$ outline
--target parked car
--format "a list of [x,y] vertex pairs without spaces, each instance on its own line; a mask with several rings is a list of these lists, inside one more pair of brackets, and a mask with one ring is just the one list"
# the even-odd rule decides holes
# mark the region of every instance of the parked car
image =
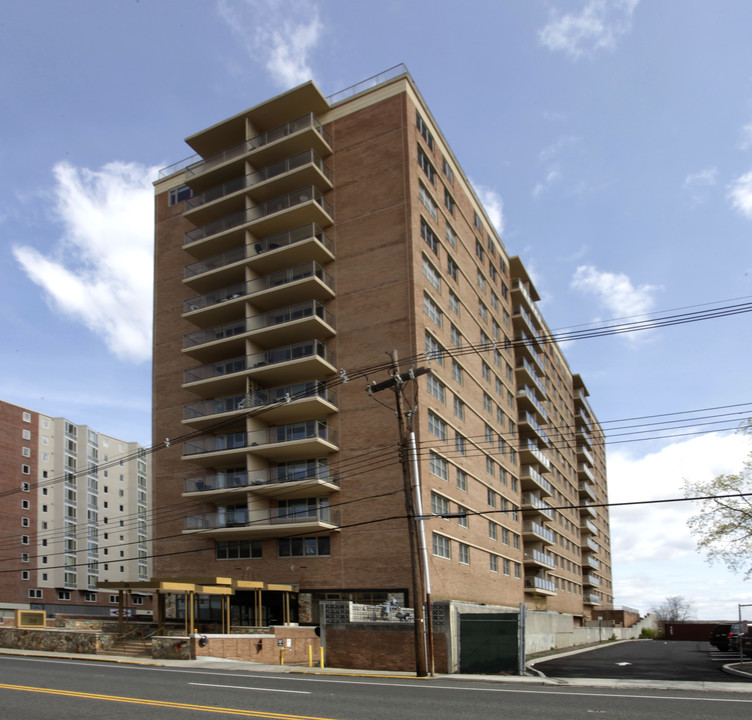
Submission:
[[740,623],[724,623],[716,625],[712,631],[709,640],[710,644],[714,646],[719,650],[724,652],[731,651],[738,651],[739,647],[740,637],[746,634],[749,629],[748,624],[745,620]]
[[752,657],[752,627],[749,627],[746,633],[739,638],[743,654],[746,656]]

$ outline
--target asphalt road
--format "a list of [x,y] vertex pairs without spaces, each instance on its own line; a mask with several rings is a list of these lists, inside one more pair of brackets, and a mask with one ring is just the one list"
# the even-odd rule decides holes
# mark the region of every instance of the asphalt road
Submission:
[[574,678],[641,679],[672,681],[718,682],[735,682],[752,683],[750,680],[722,672],[722,665],[738,661],[738,654],[718,652],[707,642],[670,641],[633,641],[604,647],[551,660],[536,662],[533,667],[548,677]]
[[57,720],[74,717],[78,720],[132,720],[139,717],[151,720],[174,720],[190,718],[248,717],[291,720],[387,720],[398,719],[455,720],[471,717],[512,717],[516,720],[540,720],[540,716],[554,716],[559,720],[580,720],[589,713],[608,714],[620,720],[646,720],[660,717],[679,717],[683,720],[705,720],[709,714],[722,713],[724,720],[748,720],[752,713],[752,694],[726,691],[609,689],[605,688],[562,687],[469,680],[463,678],[443,677],[425,680],[405,678],[335,676],[235,670],[169,668],[45,658],[0,656],[0,716],[4,720]]

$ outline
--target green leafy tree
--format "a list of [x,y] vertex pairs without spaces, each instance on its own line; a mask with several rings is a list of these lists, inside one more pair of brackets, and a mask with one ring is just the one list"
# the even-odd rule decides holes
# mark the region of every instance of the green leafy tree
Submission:
[[[687,522],[697,542],[697,548],[706,555],[709,562],[720,560],[733,572],[744,573],[745,579],[752,579],[752,451],[747,457],[740,472],[733,474],[722,474],[711,480],[694,482],[684,481],[685,496],[689,498],[701,497],[706,499],[696,501],[702,509]],[[740,431],[752,438],[752,421],[748,421]]]

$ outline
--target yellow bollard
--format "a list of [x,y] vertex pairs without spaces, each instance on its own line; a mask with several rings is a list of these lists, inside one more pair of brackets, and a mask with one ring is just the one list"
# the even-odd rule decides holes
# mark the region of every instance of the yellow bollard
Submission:
[[324,660],[324,648],[320,646],[320,668],[324,668],[325,667]]
[[308,644],[308,665],[309,667],[313,667],[313,655],[312,646]]
[[284,649],[283,649],[281,650],[280,651],[280,665],[284,665]]

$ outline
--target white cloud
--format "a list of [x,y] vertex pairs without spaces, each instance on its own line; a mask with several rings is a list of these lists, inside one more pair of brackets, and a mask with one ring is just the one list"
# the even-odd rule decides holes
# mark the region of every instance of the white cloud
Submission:
[[688,192],[695,203],[704,202],[706,189],[715,185],[717,181],[717,169],[713,167],[704,169],[695,173],[689,174],[685,179],[683,185],[684,190]]
[[504,233],[503,201],[499,193],[487,187],[475,183],[471,180],[472,185],[490,220],[500,236]]
[[752,220],[752,170],[738,178],[729,185],[728,192],[728,196],[731,201],[732,207],[746,217]]
[[[698,511],[693,503],[684,501],[611,508],[610,514],[615,596],[617,604],[634,606],[646,611],[669,596],[680,595],[695,603],[700,619],[720,618],[729,613],[732,606],[750,594],[744,587],[741,576],[736,580],[721,566],[710,567],[696,550],[696,543],[687,526],[687,520]],[[640,456],[623,449],[608,450],[609,501],[613,503],[683,498],[683,480],[707,480],[720,474],[739,471],[749,450],[749,439],[737,433],[725,435],[711,433],[672,443],[659,451]],[[709,586],[714,582],[720,583],[726,578],[724,593],[713,593]]]
[[743,126],[741,130],[741,137],[740,146],[742,150],[752,149],[752,121]]
[[627,275],[601,271],[591,265],[583,265],[576,269],[571,284],[573,288],[582,292],[595,295],[600,303],[612,313],[619,316],[627,316],[640,315],[650,312],[654,304],[654,293],[661,288],[647,284],[635,287]]
[[218,4],[219,13],[243,44],[249,56],[256,61],[262,63],[276,84],[285,90],[314,78],[309,57],[320,40],[324,27],[319,18],[319,11],[315,1],[305,2],[289,0],[220,0]]
[[556,166],[550,166],[543,181],[537,183],[534,187],[532,193],[534,197],[538,197],[544,192],[551,188],[551,186],[561,178],[561,170]]
[[59,162],[53,169],[56,183],[53,193],[56,218],[63,228],[62,237],[48,257],[33,247],[18,245],[13,246],[14,256],[31,280],[43,289],[51,306],[83,324],[103,338],[110,351],[121,360],[140,362],[151,358],[153,259],[153,180],[158,170],[133,163],[112,162],[95,171]]
[[632,17],[639,0],[590,0],[579,14],[573,13],[561,14],[555,10],[551,11],[549,22],[538,34],[539,42],[552,51],[562,51],[575,60],[585,55],[591,55],[594,51],[602,49],[613,50],[619,37],[631,31]]

